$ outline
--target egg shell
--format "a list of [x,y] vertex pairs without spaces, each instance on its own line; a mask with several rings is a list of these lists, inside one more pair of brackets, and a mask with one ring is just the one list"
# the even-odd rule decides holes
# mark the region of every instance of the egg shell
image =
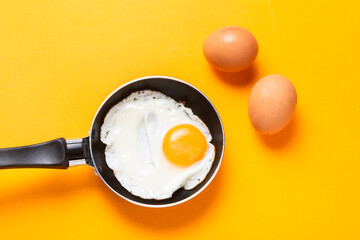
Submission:
[[258,51],[258,44],[256,39],[252,33],[246,29],[241,27],[235,26],[226,26],[228,27],[223,27],[211,33],[207,38],[204,43],[203,50],[204,55],[208,62],[215,68],[221,71],[230,72],[235,72],[243,70],[253,63],[257,57]]
[[255,129],[259,132],[265,134],[274,134],[285,128],[292,118],[294,114],[297,102],[297,94],[294,86],[290,80],[283,76],[278,74],[272,74],[260,79],[253,87],[249,97],[248,108],[249,117]]

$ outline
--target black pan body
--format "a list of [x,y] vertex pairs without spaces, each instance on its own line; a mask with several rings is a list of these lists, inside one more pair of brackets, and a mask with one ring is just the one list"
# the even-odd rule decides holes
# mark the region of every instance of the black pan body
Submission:
[[[95,169],[100,177],[110,189],[123,198],[131,202],[142,206],[151,207],[163,207],[172,206],[188,200],[196,195],[204,189],[211,181],[216,174],[220,166],[224,150],[224,132],[221,120],[215,108],[207,97],[197,89],[191,85],[175,78],[160,76],[150,76],[131,81],[115,90],[103,103],[98,110],[94,118],[90,133],[89,141],[90,147],[90,153]],[[144,199],[133,195],[124,188],[121,185],[114,175],[113,171],[107,166],[104,153],[106,145],[101,142],[100,137],[100,130],[106,115],[113,106],[128,96],[133,92],[147,89],[161,92],[178,101],[185,102],[185,106],[191,108],[194,114],[200,117],[207,126],[212,134],[212,143],[215,147],[215,159],[211,169],[204,181],[192,190],[186,190],[182,188],[176,191],[171,198],[162,200]]]

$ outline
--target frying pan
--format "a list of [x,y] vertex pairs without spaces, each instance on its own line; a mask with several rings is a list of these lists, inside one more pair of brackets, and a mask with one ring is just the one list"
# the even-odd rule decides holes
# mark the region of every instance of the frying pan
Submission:
[[[86,164],[94,168],[95,172],[112,191],[121,197],[137,205],[149,207],[164,207],[173,206],[186,201],[192,198],[201,192],[212,180],[215,176],[220,166],[224,150],[224,132],[221,120],[214,106],[206,96],[193,86],[183,81],[171,77],[161,76],[150,76],[133,80],[121,86],[108,96],[99,108],[93,120],[88,137],[72,140],[67,140],[61,138],[38,144],[26,146],[0,149],[0,169],[11,168],[54,168],[65,169],[71,166]],[[213,137],[212,143],[215,147],[215,159],[211,168],[205,179],[197,186],[194,189],[188,190],[181,188],[176,191],[171,198],[161,200],[149,199],[143,199],[133,195],[124,188],[115,177],[113,171],[107,166],[104,153],[106,145],[100,141],[100,130],[106,115],[111,108],[120,101],[130,95],[132,92],[147,89],[161,92],[167,95],[178,101],[184,102],[186,107],[191,108],[194,113],[202,119],[209,129]]]

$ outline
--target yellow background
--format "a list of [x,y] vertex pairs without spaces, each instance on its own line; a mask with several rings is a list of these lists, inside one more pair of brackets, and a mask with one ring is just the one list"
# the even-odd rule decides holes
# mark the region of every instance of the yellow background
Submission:
[[[219,173],[207,189],[194,199],[179,206],[163,209],[149,209],[133,205],[112,193],[93,172],[92,168],[85,166],[65,170],[27,169],[0,170],[0,227],[2,239],[69,239],[73,238],[96,239],[194,239],[216,238],[241,239],[360,239],[360,148],[359,144],[360,102],[359,58],[360,52],[360,7],[357,1],[300,0],[296,1],[275,0],[199,1],[120,0],[108,1],[97,0],[10,1],[0,0],[0,148],[36,143],[59,137],[78,138],[87,136],[95,112],[106,96],[123,83],[139,77],[151,75],[166,75],[182,79],[196,86],[210,98],[220,113],[225,127],[226,141],[225,155]],[[252,127],[247,114],[247,99],[254,82],[270,73],[280,73],[292,80],[298,93],[298,104],[295,118],[285,130],[276,136],[265,137],[257,134]],[[206,62],[202,53],[202,43],[213,30],[226,25],[238,25],[248,28],[257,38],[260,48],[257,60],[251,68],[240,74],[224,74],[214,71]]]

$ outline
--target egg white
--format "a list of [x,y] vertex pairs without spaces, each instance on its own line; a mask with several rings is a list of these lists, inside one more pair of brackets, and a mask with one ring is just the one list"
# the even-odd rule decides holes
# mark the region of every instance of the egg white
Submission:
[[[114,172],[121,185],[134,195],[138,196],[145,199],[163,199],[170,198],[175,191],[182,187],[187,190],[194,188],[203,181],[210,169],[215,157],[215,148],[210,142],[212,138],[209,130],[199,117],[193,114],[192,110],[177,102],[171,98],[159,92],[146,90],[133,93],[111,108],[107,115],[101,128],[101,141],[107,145],[105,151],[106,163]],[[162,148],[164,137],[168,130],[179,124],[191,124],[198,128],[204,135],[208,143],[208,149],[203,159],[188,167],[179,167],[169,162],[164,155]]]

